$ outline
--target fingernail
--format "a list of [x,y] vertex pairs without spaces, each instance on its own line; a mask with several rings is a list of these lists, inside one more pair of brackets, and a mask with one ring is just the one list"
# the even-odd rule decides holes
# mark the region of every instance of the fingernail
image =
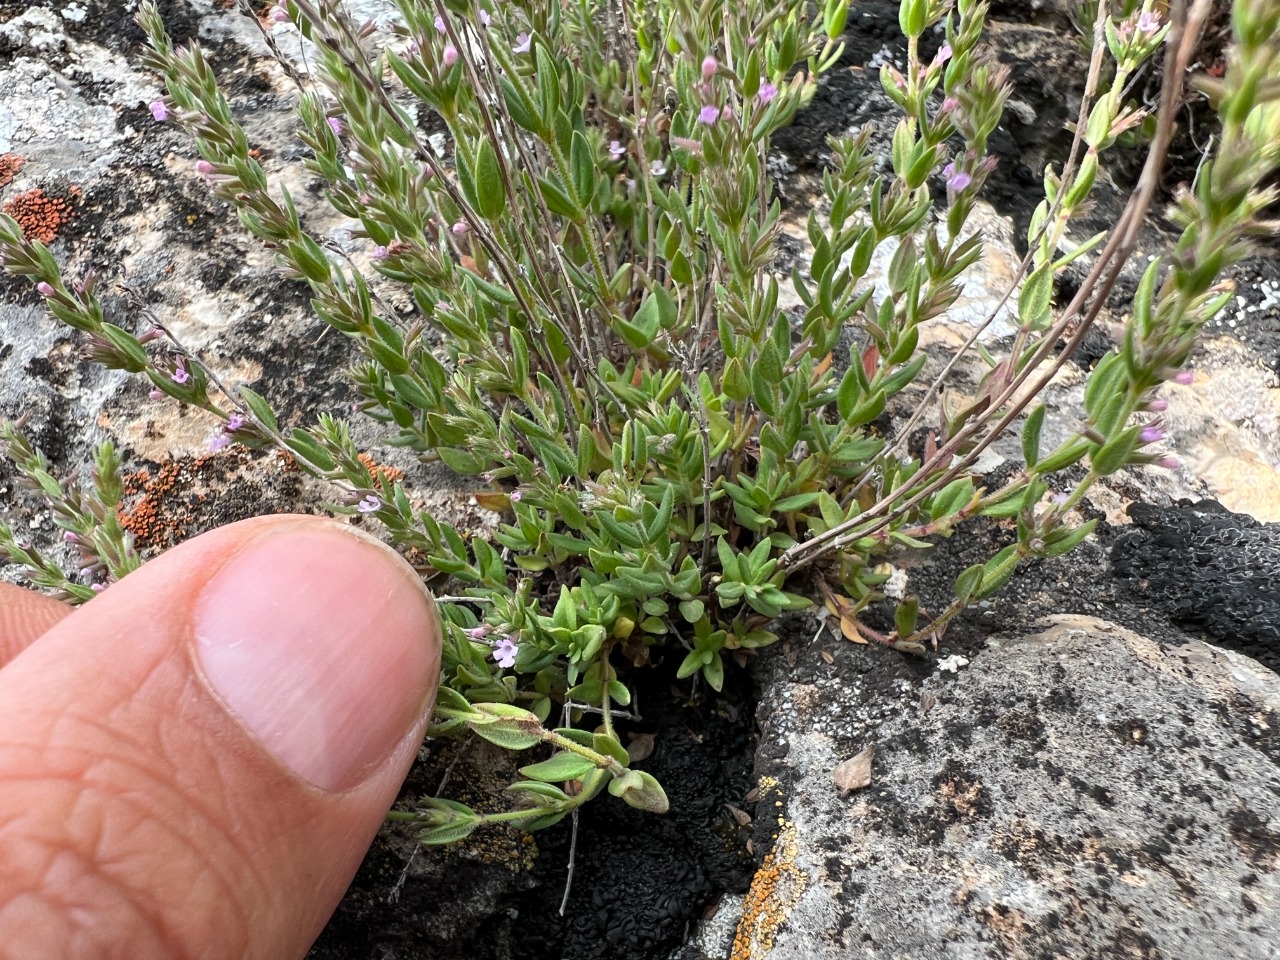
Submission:
[[350,789],[364,781],[418,723],[438,678],[439,626],[432,601],[412,569],[389,549],[335,523],[303,523],[270,529],[248,543],[213,576],[200,595],[194,614],[196,656],[207,683],[232,714],[279,760],[301,778],[329,792]]

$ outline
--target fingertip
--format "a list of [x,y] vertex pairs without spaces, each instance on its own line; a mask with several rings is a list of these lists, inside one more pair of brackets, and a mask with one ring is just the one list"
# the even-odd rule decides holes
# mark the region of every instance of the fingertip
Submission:
[[74,612],[74,608],[45,595],[7,583],[0,583],[0,668],[2,668],[48,630]]

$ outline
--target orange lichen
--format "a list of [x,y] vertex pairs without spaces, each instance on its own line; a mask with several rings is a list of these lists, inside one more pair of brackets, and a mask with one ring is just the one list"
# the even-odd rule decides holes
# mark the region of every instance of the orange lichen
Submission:
[[0,188],[9,184],[25,162],[25,157],[12,153],[0,154]]
[[403,479],[405,474],[402,470],[377,463],[372,456],[366,453],[360,453],[357,457],[369,472],[376,477],[380,474],[384,481],[389,484],[397,482]]
[[80,192],[73,187],[71,197],[49,196],[40,188],[35,188],[18,195],[7,201],[0,208],[17,222],[28,239],[48,244],[56,238],[60,229],[76,216],[73,199]]
[[756,960],[769,954],[773,948],[776,936],[808,884],[808,876],[795,862],[797,854],[795,825],[780,815],[773,846],[753,878],[743,906],[743,912],[735,934],[731,960]]

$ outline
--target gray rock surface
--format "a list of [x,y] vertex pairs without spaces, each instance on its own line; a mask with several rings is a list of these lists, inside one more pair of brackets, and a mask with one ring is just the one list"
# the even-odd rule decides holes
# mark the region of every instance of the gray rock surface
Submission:
[[[762,705],[762,801],[774,796],[773,849],[749,896],[733,960],[857,957],[891,960],[984,960],[988,958],[1157,958],[1177,960],[1274,958],[1280,945],[1280,678],[1248,658],[1195,642],[1172,650],[1110,622],[1086,617],[1056,616],[1037,629],[994,638],[966,670],[960,660],[919,680],[905,674],[874,687],[850,644],[825,666],[820,641],[799,652],[795,681],[770,688]],[[877,747],[869,787],[842,797],[831,770],[871,742]]]

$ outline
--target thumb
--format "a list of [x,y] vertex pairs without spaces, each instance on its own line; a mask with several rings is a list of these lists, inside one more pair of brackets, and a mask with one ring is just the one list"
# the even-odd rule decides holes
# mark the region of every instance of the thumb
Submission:
[[285,516],[240,522],[194,539],[148,564],[52,627],[0,673],[0,958],[261,958],[303,957],[345,891],[417,753],[438,678],[440,635],[434,604],[411,568],[383,544],[333,521]]

